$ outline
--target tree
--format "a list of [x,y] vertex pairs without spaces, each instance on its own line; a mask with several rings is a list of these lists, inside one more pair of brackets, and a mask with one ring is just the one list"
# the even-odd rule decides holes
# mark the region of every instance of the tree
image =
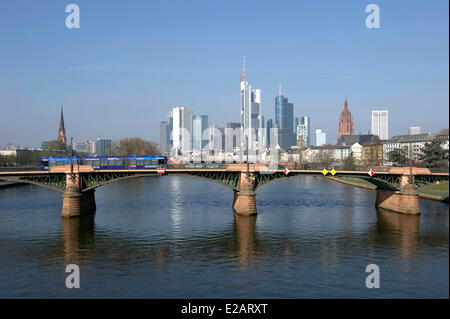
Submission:
[[298,146],[299,162],[301,166],[302,167],[303,167],[305,160],[305,155],[304,153],[307,148],[306,146],[300,146],[299,148]]
[[16,157],[12,155],[0,155],[0,167],[6,167],[15,165],[16,161]]
[[408,163],[409,159],[407,155],[407,153],[406,149],[402,148],[398,148],[391,151],[387,154],[388,160],[393,163],[394,166],[404,166]]
[[430,168],[439,167],[447,167],[449,158],[449,150],[442,147],[444,139],[440,138],[436,138],[431,141],[424,144],[426,145],[422,148],[422,152],[419,156],[419,159],[425,163],[426,167]]
[[318,165],[317,166],[321,168],[325,168],[329,166],[333,163],[333,152],[329,150],[319,150],[319,151],[314,157],[314,163]]
[[142,139],[137,137],[131,138],[124,138],[120,140],[118,144],[113,151],[115,155],[122,156],[129,156],[136,155],[140,156],[149,155],[159,155],[161,151],[157,148],[157,144],[153,142],[146,141]]
[[43,157],[56,157],[69,156],[69,153],[70,147],[68,146],[64,143],[58,140],[52,140],[45,143],[45,146],[42,153]]
[[351,151],[348,157],[344,159],[343,164],[343,169],[346,170],[355,170],[356,166],[356,163],[354,157],[353,151]]

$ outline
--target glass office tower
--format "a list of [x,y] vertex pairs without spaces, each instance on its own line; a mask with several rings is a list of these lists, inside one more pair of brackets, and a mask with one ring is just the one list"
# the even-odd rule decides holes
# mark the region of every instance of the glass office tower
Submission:
[[202,149],[204,149],[208,142],[208,139],[203,139],[203,134],[208,128],[208,116],[206,115],[194,115],[193,118],[192,131],[193,129],[193,150],[195,151],[199,151]]
[[281,86],[280,84],[279,95],[275,99],[275,123],[279,130],[279,144],[281,148],[286,150],[291,146],[296,144],[296,137],[293,133],[294,131],[293,126],[294,122],[293,109],[293,104],[288,102],[288,98],[281,95]]

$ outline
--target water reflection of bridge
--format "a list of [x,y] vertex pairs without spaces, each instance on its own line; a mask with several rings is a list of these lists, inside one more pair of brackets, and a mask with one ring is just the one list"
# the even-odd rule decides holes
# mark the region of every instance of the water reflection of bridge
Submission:
[[[287,263],[292,257],[301,260],[321,259],[324,270],[334,272],[344,260],[338,251],[352,251],[361,238],[367,238],[363,245],[366,250],[363,259],[377,258],[376,251],[381,244],[385,249],[397,250],[405,263],[411,263],[416,256],[418,244],[427,247],[440,247],[445,243],[445,239],[439,240],[441,234],[419,233],[420,217],[414,215],[394,214],[382,209],[377,209],[377,223],[358,232],[350,232],[343,236],[333,236],[332,232],[327,240],[322,237],[321,249],[309,250],[312,239],[317,244],[317,239],[311,238],[310,234],[277,232],[266,233],[258,228],[256,216],[246,217],[235,215],[233,222],[213,232],[195,233],[182,240],[169,234],[159,236],[157,241],[147,243],[142,241],[142,237],[121,233],[116,235],[111,231],[95,226],[94,216],[72,219],[62,219],[61,241],[50,237],[47,241],[56,243],[46,248],[51,250],[34,258],[46,258],[45,263],[49,255],[58,256],[62,254],[65,263],[85,264],[105,254],[116,260],[110,261],[119,265],[151,262],[162,267],[176,258],[212,260],[211,262],[223,255],[229,260],[235,260],[242,266],[258,263],[268,256],[281,256]],[[202,245],[191,246],[193,242],[202,243]],[[31,240],[29,249],[33,250],[33,244]]]

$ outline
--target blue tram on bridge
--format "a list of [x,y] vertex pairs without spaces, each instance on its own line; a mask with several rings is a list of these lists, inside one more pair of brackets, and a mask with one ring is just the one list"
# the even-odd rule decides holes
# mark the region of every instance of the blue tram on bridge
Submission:
[[[74,165],[91,165],[96,170],[126,169],[148,169],[167,168],[167,157],[163,156],[99,156],[77,157],[75,156],[71,158]],[[70,165],[70,157],[48,157],[40,159],[40,170],[47,171],[56,166]]]

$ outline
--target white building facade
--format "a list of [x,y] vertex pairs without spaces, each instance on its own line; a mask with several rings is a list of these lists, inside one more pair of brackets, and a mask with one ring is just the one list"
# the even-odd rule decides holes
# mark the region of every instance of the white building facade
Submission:
[[[383,142],[383,157],[385,165],[393,165],[389,160],[388,153],[395,149],[404,149],[408,157],[411,156],[414,161],[418,160],[422,152],[422,148],[424,147],[426,143],[432,141],[436,136],[436,134],[430,133],[423,133],[425,134],[402,135],[393,137],[389,140]],[[443,146],[448,148],[448,137]]]
[[192,123],[193,125],[192,116],[192,110],[186,107],[180,107],[178,106],[173,108],[170,115],[173,119],[173,129],[172,133],[173,143],[173,149],[177,151],[182,150],[183,153],[189,153],[192,149]]
[[386,110],[375,110],[371,111],[371,134],[376,135],[382,140],[386,140],[389,138],[388,135],[388,111]]
[[318,146],[325,145],[326,143],[326,133],[324,132],[320,129],[316,129],[315,134],[315,144],[316,148]]

